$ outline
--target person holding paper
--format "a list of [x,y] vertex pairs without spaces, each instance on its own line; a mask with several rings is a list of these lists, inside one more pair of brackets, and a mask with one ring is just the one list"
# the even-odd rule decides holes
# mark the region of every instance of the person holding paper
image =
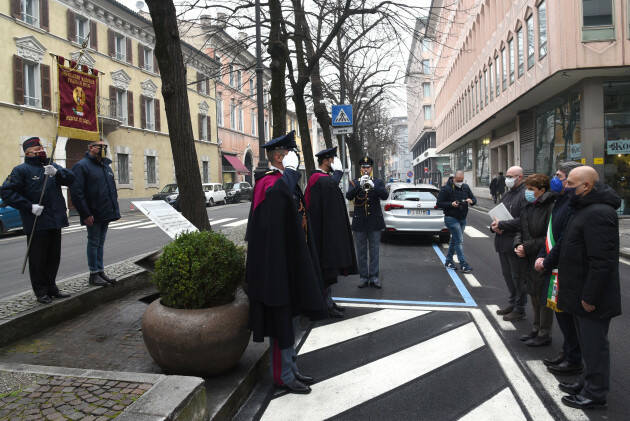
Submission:
[[503,276],[509,291],[509,304],[497,311],[497,315],[503,315],[504,321],[517,321],[525,318],[525,306],[527,302],[524,275],[526,268],[526,262],[515,254],[513,245],[516,234],[520,231],[521,227],[519,218],[521,211],[527,204],[524,193],[525,187],[522,167],[512,166],[506,173],[506,186],[509,190],[504,195],[501,203],[506,207],[513,219],[500,221],[496,219],[491,223],[491,229],[495,234],[495,249],[499,255]]

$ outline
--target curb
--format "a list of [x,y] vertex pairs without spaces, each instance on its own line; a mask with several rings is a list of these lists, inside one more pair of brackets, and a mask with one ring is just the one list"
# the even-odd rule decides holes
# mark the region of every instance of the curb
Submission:
[[92,287],[74,294],[69,298],[56,301],[52,304],[36,307],[20,313],[10,318],[0,322],[0,347],[33,334],[90,310],[103,303],[111,301],[121,297],[134,290],[150,285],[150,278],[149,273],[142,269],[122,276],[115,287]]

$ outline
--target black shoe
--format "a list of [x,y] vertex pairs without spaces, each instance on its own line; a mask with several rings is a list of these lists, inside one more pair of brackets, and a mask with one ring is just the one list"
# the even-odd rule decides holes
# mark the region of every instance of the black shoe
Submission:
[[328,316],[331,318],[344,318],[344,313],[340,311],[335,309],[334,307],[330,307],[328,310]]
[[562,396],[562,400],[563,404],[574,408],[583,409],[604,409],[608,406],[606,401],[596,401],[579,394],[575,395]]
[[525,342],[538,336],[538,331],[531,331],[529,334],[523,335],[519,338],[520,341]]
[[564,361],[564,354],[565,353],[561,352],[552,358],[546,358],[542,360],[544,365],[549,366],[553,365],[557,365]]
[[90,285],[97,286],[102,286],[106,287],[111,285],[110,284],[102,278],[100,276],[98,273],[90,273],[89,279],[88,282]]
[[333,308],[338,311],[343,312],[341,313],[345,312],[345,308],[344,308],[340,306],[336,304],[338,303],[333,302]]
[[116,285],[117,284],[117,280],[115,278],[111,278],[106,275],[104,271],[102,271],[98,273],[101,278],[112,285]]
[[525,340],[525,345],[532,347],[539,347],[551,345],[552,339],[550,336],[537,336],[535,337],[530,339],[526,341]]
[[497,315],[506,315],[512,312],[515,306],[509,305],[508,306],[498,310],[496,312]]
[[467,274],[471,273],[473,272],[473,268],[471,266],[467,265],[462,265],[461,268],[462,273]]
[[560,382],[558,385],[559,389],[564,392],[569,394],[570,395],[578,395],[581,391],[583,387],[582,383],[577,382],[573,383],[564,382]]
[[53,294],[49,294],[50,297],[52,298],[61,299],[70,297],[72,295],[65,293],[61,293],[63,292],[59,291]]
[[276,387],[286,390],[290,393],[303,394],[308,394],[311,392],[311,388],[303,383],[296,379],[293,382],[281,385],[276,385]]
[[364,288],[368,286],[369,286],[369,284],[367,280],[363,281],[362,281],[358,284],[358,288]]
[[504,316],[503,315],[503,320],[506,321],[517,321],[522,320],[526,317],[524,312],[513,311],[508,314]]
[[572,375],[581,373],[583,370],[583,365],[580,363],[571,363],[565,360],[555,365],[551,365],[547,367],[549,372],[558,375]]
[[42,295],[44,296],[37,297],[37,301],[43,304],[48,304],[52,303],[52,299],[47,295]]
[[313,377],[305,375],[301,373],[296,371],[294,374],[296,379],[305,385],[310,385],[315,383],[315,379]]
[[373,281],[371,285],[375,288],[380,289],[382,288],[382,286],[381,282],[377,279],[378,280]]

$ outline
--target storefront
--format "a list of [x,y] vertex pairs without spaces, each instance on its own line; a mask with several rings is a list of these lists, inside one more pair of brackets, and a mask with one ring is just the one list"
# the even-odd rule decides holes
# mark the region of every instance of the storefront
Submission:
[[629,183],[630,177],[630,81],[623,81],[619,82],[604,82],[604,113],[606,152],[604,166],[605,183],[612,187],[622,199],[622,203],[618,213],[625,215],[630,215],[630,187]]

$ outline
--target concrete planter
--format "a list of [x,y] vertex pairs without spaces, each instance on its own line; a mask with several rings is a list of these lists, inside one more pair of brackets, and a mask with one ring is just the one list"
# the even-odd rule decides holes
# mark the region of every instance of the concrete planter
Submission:
[[216,375],[228,370],[237,364],[245,350],[249,341],[250,333],[248,326],[248,299],[243,290],[239,288],[234,301],[225,305],[204,309],[187,310],[170,308],[161,304],[160,299],[153,301],[144,314],[142,322],[142,331],[145,344],[151,356],[166,373],[207,377]]

